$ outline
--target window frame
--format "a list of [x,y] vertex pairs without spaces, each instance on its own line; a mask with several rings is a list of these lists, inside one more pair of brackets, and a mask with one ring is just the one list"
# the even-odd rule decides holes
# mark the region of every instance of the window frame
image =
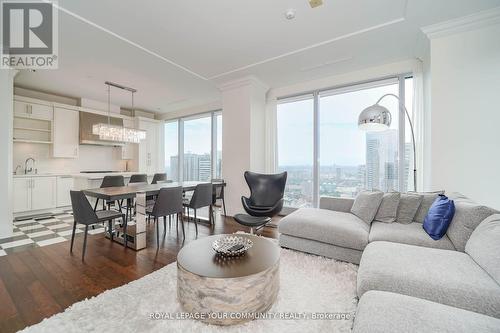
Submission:
[[210,151],[211,157],[211,171],[210,169],[211,179],[216,178],[217,146],[217,130],[219,130],[217,124],[217,116],[222,115],[222,109],[214,110],[213,111],[205,112],[178,118],[168,119],[164,121],[164,125],[170,123],[177,122],[178,150],[178,163],[177,167],[178,173],[178,182],[184,181],[184,172],[183,168],[184,164],[184,125],[186,121],[194,120],[202,118],[210,118],[211,125],[211,133],[210,137],[211,143],[211,147]]
[[[404,188],[405,169],[404,165],[405,161],[405,156],[400,155],[406,153],[405,148],[406,115],[404,110],[400,105],[406,105],[405,87],[406,79],[414,77],[412,72],[406,72],[401,74],[382,77],[375,79],[368,80],[309,91],[296,94],[279,97],[277,99],[277,104],[288,103],[303,99],[312,95],[313,99],[313,196],[312,207],[319,207],[320,195],[320,127],[321,123],[320,114],[320,98],[326,96],[351,92],[382,86],[392,82],[398,84],[398,95],[400,99],[398,123],[398,149],[400,156],[398,163],[398,189]],[[274,171],[278,170],[278,159],[275,159]],[[286,207],[290,210],[294,207]],[[277,157],[280,153],[276,151]],[[279,150],[277,145],[276,150]]]

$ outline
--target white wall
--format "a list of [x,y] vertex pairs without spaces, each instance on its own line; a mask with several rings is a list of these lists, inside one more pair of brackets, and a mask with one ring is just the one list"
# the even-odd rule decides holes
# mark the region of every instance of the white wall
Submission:
[[0,70],[0,156],[2,157],[0,160],[0,238],[12,235],[12,163],[11,163],[13,147],[12,139],[13,131],[13,81],[14,71],[4,70]]
[[101,146],[79,145],[79,157],[75,159],[55,158],[50,157],[52,153],[49,145],[22,143],[14,143],[14,149],[12,167],[15,169],[18,164],[24,169],[24,163],[27,157],[33,157],[36,161],[36,167],[39,173],[77,173],[83,170],[99,170],[122,171],[126,171],[126,161],[121,160],[121,152],[120,148]]
[[431,40],[432,102],[431,147],[432,188],[461,192],[478,202],[500,209],[500,126],[500,24],[483,27],[473,30],[435,38]]

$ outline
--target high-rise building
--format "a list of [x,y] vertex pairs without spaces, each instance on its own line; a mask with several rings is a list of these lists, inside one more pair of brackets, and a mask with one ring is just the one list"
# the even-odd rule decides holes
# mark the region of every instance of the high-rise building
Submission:
[[371,189],[379,189],[383,191],[398,190],[398,184],[398,132],[395,128],[380,132],[371,132],[366,134],[366,188]]

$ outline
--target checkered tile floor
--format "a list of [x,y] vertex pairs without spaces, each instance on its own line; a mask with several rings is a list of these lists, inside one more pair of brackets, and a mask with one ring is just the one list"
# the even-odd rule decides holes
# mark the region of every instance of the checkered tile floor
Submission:
[[[0,238],[0,256],[2,256],[32,248],[41,247],[71,240],[72,230],[74,219],[71,211],[64,211],[48,215],[47,214],[37,217],[31,217],[24,219],[18,219],[13,222],[14,227],[12,236],[5,238]],[[97,234],[104,233],[105,229],[102,224],[96,224],[95,229],[89,228],[89,234]],[[76,236],[83,235],[85,225],[77,224]],[[134,222],[129,222],[130,226]]]

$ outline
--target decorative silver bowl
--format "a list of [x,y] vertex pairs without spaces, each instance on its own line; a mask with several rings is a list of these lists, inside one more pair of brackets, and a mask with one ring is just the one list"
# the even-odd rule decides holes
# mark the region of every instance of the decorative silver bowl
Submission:
[[249,239],[245,237],[237,236],[224,236],[212,242],[212,247],[215,252],[219,255],[226,257],[235,257],[240,256],[245,254],[247,250],[253,246],[253,242]]

